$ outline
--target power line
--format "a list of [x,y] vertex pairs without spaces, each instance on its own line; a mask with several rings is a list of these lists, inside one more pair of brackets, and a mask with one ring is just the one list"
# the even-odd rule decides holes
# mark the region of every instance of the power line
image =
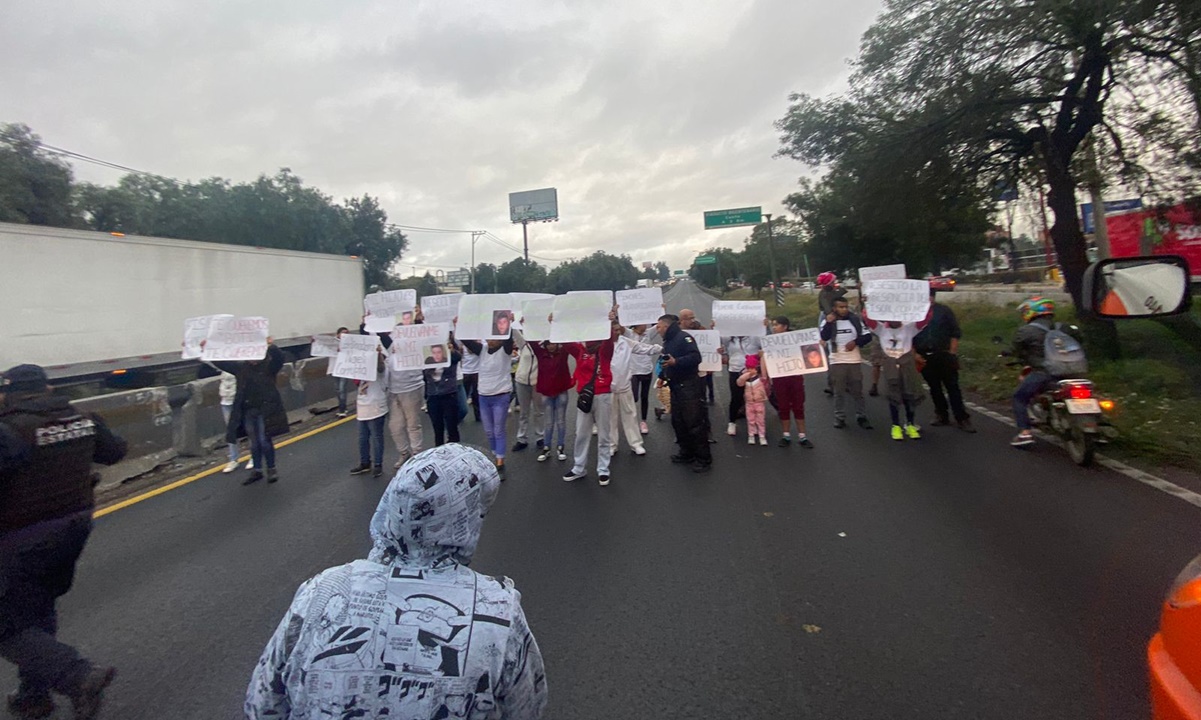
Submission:
[[[485,231],[485,237],[498,244],[520,255],[525,251],[510,244],[494,235],[489,231]],[[530,253],[530,257],[550,262],[566,262],[562,259],[551,258]]]
[[43,143],[39,143],[39,147],[51,153],[98,165],[107,168],[119,170],[130,173],[162,179],[173,183],[177,182],[175,179],[157,174],[136,169],[108,161],[88,156],[83,154],[49,145]]

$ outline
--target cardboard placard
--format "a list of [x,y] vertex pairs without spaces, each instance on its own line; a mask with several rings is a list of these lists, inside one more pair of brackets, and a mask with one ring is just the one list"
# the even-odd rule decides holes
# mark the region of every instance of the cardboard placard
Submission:
[[612,309],[612,293],[608,291],[582,291],[554,297],[553,319],[549,340],[556,343],[573,342],[585,342],[608,339],[612,334],[609,314]]
[[512,306],[515,317],[512,325],[513,329],[520,331],[524,329],[521,315],[521,311],[525,302],[532,300],[538,300],[553,299],[554,295],[546,293],[513,292],[509,293],[512,300]]
[[459,306],[458,321],[456,328],[456,338],[473,340],[506,339],[510,337],[511,329],[512,298],[507,294],[471,294],[463,296]]
[[555,298],[552,296],[548,298],[526,301],[523,305],[521,313],[524,339],[528,342],[537,342],[549,340],[551,335],[551,323],[548,318],[554,311]]
[[210,323],[201,359],[206,361],[243,360],[260,360],[266,357],[269,334],[269,323],[266,317],[241,317],[225,316],[214,317]]
[[712,315],[715,325],[715,329],[724,337],[744,336],[753,337],[758,337],[766,334],[766,326],[764,322],[767,315],[765,301],[726,301],[714,300],[712,306]]
[[414,320],[414,310],[417,305],[416,291],[411,288],[391,291],[383,291],[367,295],[364,299],[364,307],[366,312],[365,325],[368,332],[379,333],[390,332],[394,326],[412,324]]
[[186,319],[184,323],[184,340],[181,359],[200,359],[204,353],[201,347],[201,341],[207,340],[210,327],[214,318],[229,318],[234,316],[226,314],[204,316]]
[[930,283],[925,280],[876,280],[868,283],[864,289],[868,314],[874,321],[919,322],[925,319],[930,307]]
[[696,344],[702,355],[702,360],[698,370],[702,372],[718,372],[722,370],[722,359],[719,350],[721,345],[719,330],[690,330],[686,332],[694,338]]
[[425,323],[451,323],[458,314],[460,301],[466,295],[460,292],[422,297],[420,302]]
[[390,360],[392,369],[400,371],[431,368],[448,367],[450,363],[450,354],[447,346],[451,327],[449,323],[425,323],[406,326],[396,326],[392,332],[392,344],[390,348]]
[[624,327],[631,327],[638,325],[654,325],[665,312],[661,288],[655,287],[616,291],[616,299],[619,320]]
[[764,336],[761,341],[764,364],[769,377],[776,378],[816,373],[828,371],[828,361],[818,328],[806,329]]
[[313,336],[310,351],[310,357],[336,357],[340,349],[339,338],[334,335],[321,335]]
[[863,267],[858,270],[860,285],[862,286],[869,282],[877,280],[904,280],[907,276],[906,266],[903,264],[895,264],[894,265]]

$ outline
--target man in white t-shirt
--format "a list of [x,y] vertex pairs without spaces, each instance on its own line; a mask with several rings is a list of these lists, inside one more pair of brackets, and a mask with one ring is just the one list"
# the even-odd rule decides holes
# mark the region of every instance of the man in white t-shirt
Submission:
[[834,394],[835,428],[846,428],[846,401],[849,396],[854,401],[858,425],[866,430],[872,427],[866,415],[866,405],[863,393],[861,364],[863,359],[860,349],[871,341],[872,336],[858,315],[850,311],[846,298],[835,299],[833,311],[822,317],[820,325],[821,338],[827,343],[829,350],[829,372]]

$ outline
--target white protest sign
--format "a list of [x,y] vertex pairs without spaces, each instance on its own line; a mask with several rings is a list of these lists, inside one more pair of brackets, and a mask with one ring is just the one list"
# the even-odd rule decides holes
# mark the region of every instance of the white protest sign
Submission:
[[347,333],[342,336],[340,344],[340,350],[334,362],[334,368],[331,374],[337,377],[372,382],[378,378],[378,352],[379,340],[377,336],[352,334]]
[[422,297],[420,302],[425,323],[451,323],[458,314],[459,304],[465,293],[450,293],[448,294],[434,295]]
[[769,377],[776,378],[823,372],[828,371],[828,364],[818,328],[807,329],[764,336],[761,341],[764,363]]
[[211,323],[214,318],[228,318],[232,315],[211,315],[186,319],[184,323],[184,347],[181,355],[182,359],[198,359],[202,357],[203,353],[200,342],[207,339]]
[[858,272],[860,284],[863,285],[869,282],[877,280],[903,280],[907,278],[906,266],[903,264],[896,264],[892,265],[867,267],[859,268]]
[[532,300],[547,299],[553,299],[554,295],[546,293],[512,292],[509,294],[512,300],[512,307],[515,315],[515,319],[512,326],[516,330],[523,331],[523,325],[520,311],[523,307],[525,302]]
[[212,318],[201,359],[208,361],[239,360],[260,360],[266,357],[269,333],[269,324],[267,319],[262,317],[242,317],[225,316]]
[[619,321],[628,328],[637,325],[654,325],[664,313],[662,289],[656,287],[616,291]]
[[506,339],[510,338],[511,322],[509,315],[513,310],[511,297],[507,294],[470,294],[464,296],[460,302],[456,330],[456,338],[473,340]]
[[391,367],[395,370],[415,370],[427,368],[447,367],[450,363],[450,357],[447,345],[451,327],[449,323],[427,323],[395,327],[391,333],[392,343],[390,350]]
[[712,317],[714,321],[716,330],[724,337],[745,336],[756,337],[766,335],[766,327],[764,321],[766,317],[766,305],[764,301],[723,301],[715,300],[712,304]]
[[608,291],[582,291],[554,297],[552,321],[549,340],[556,343],[573,342],[585,342],[608,339],[612,336],[611,323],[608,316],[612,309],[612,293]]
[[384,291],[367,295],[364,299],[364,306],[366,313],[365,324],[367,332],[380,333],[390,332],[396,324],[413,324],[413,311],[417,304],[416,291],[411,288],[391,291]]
[[716,330],[688,330],[687,333],[693,337],[702,357],[698,370],[702,372],[718,372],[722,370],[722,362],[719,350],[720,346],[720,333]]
[[545,299],[539,299],[527,301],[523,304],[521,313],[524,339],[528,342],[538,342],[551,339],[551,323],[548,318],[554,311],[555,298],[552,296]]
[[925,319],[930,307],[929,282],[925,280],[876,280],[867,284],[863,291],[866,297],[867,314],[876,321],[919,322]]
[[310,351],[310,357],[336,357],[339,351],[339,340],[335,335],[321,335],[313,336]]

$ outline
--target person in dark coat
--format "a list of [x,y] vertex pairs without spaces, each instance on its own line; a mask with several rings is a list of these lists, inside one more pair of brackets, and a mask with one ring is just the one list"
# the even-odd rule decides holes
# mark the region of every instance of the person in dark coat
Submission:
[[70,646],[57,640],[56,600],[71,589],[77,561],[91,532],[95,479],[91,463],[114,464],[126,455],[127,443],[112,433],[98,415],[79,413],[67,399],[51,392],[45,370],[35,365],[19,365],[0,376],[0,656],[17,666],[21,686],[6,699],[9,711],[17,718],[48,718],[55,710],[52,691],[70,698],[76,719],[91,720],[99,711],[104,690],[114,680],[115,668],[94,666]]
[[657,323],[657,331],[664,340],[663,349],[664,367],[663,376],[670,389],[672,409],[671,413],[673,425],[680,448],[679,454],[672,456],[672,462],[692,465],[694,472],[701,473],[711,470],[712,460],[708,439],[709,435],[709,419],[705,399],[705,382],[698,374],[698,368],[702,358],[693,338],[681,329],[679,317],[672,315],[663,315]]
[[211,363],[216,367],[235,376],[237,380],[237,389],[226,437],[227,442],[236,443],[240,437],[248,437],[251,447],[253,472],[242,484],[247,485],[263,479],[265,467],[268,484],[278,481],[273,438],[288,433],[289,425],[283,402],[276,385],[276,379],[284,363],[284,355],[270,338],[265,359],[252,361],[223,361]]

